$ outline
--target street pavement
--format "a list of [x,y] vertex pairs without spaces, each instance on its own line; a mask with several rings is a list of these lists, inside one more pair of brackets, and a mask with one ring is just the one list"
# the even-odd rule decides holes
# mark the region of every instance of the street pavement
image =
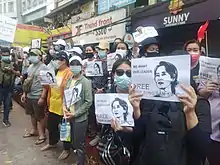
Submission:
[[0,114],[1,119],[0,126],[0,165],[73,165],[75,161],[74,160],[75,156],[73,152],[72,153],[69,158],[65,161],[60,161],[57,159],[62,151],[62,144],[59,144],[57,148],[52,150],[41,152],[40,149],[45,143],[39,146],[37,146],[33,143],[38,139],[34,138],[29,138],[25,139],[22,137],[25,131],[26,130],[30,130],[31,126],[29,117],[25,115],[25,110],[19,105],[15,102],[13,102],[13,110],[10,115],[10,120],[12,124],[12,126],[8,128],[5,128],[2,124],[2,115],[4,114]]

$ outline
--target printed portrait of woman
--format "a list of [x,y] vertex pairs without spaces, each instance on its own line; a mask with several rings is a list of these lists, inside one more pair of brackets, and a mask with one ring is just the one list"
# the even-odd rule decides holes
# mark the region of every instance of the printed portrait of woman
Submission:
[[129,113],[128,112],[128,106],[127,102],[119,98],[115,98],[115,100],[113,101],[111,105],[113,116],[118,119],[119,122],[120,120],[120,124],[126,123],[128,122],[127,119]]
[[101,69],[99,65],[100,64],[95,63],[93,67],[94,69],[94,74],[96,75],[100,75],[101,73]]
[[170,97],[174,95],[176,91],[175,90],[176,85],[177,87],[178,81],[178,71],[176,67],[172,64],[168,62],[162,61],[156,67],[154,71],[154,80],[156,84],[156,85],[159,89],[159,93],[154,97]]
[[48,72],[47,71],[46,76],[49,81],[49,83],[55,83],[55,80],[52,74],[53,73]]

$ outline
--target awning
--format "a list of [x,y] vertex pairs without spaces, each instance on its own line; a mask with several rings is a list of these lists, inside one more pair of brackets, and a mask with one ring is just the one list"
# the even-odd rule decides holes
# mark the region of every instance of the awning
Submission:
[[161,28],[174,26],[188,24],[203,22],[207,20],[218,20],[220,17],[220,1],[218,0],[173,0],[170,2],[165,2],[157,4],[152,6],[148,6],[143,8],[139,8],[135,9],[132,13],[132,27],[134,31],[138,26],[153,26],[156,28]]

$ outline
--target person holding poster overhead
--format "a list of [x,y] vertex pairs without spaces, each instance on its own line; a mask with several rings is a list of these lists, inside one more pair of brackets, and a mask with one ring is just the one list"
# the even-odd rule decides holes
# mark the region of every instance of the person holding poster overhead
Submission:
[[[88,112],[90,107],[92,103],[92,88],[91,81],[86,78],[82,75],[82,59],[78,56],[74,56],[69,60],[70,64],[70,69],[73,75],[73,77],[68,80],[64,93],[67,93],[66,90],[71,90],[81,85],[81,89],[79,90],[77,95],[79,96],[77,102],[73,102],[73,105],[72,102],[72,98],[75,98],[74,93],[70,94],[64,94],[64,104],[63,108],[64,114],[64,118],[65,118],[70,121],[70,122],[72,133],[71,132],[73,146],[76,150],[77,158],[77,162],[76,164],[80,165],[84,165],[85,163],[85,146],[86,134],[88,123]],[[67,103],[67,100],[71,100],[70,103],[71,104]],[[70,149],[69,147],[69,153],[70,151],[71,147]]]
[[[59,126],[62,120],[63,116],[63,105],[64,89],[68,80],[72,77],[72,73],[70,70],[69,66],[69,62],[67,54],[63,51],[60,51],[59,53],[54,56],[55,61],[57,61],[59,67],[55,77],[56,81],[56,85],[48,86],[49,85],[44,86],[44,89],[42,93],[41,98],[38,103],[43,105],[46,100],[46,95],[47,97],[47,101],[49,113],[47,122],[49,135],[49,143],[40,149],[43,151],[56,147],[56,146],[60,139]],[[59,155],[59,160],[62,160],[68,157],[68,148],[69,144],[65,142],[63,144],[64,151]]]
[[[128,149],[130,153],[134,153],[133,152],[132,136],[133,128],[131,127],[123,127],[119,124],[118,119],[122,119],[122,121],[126,122],[126,120],[128,113],[128,105],[125,101],[118,98],[114,98],[116,99],[111,103],[113,115],[116,118],[111,121],[111,127],[117,134],[121,139],[124,146]],[[129,84],[130,86],[131,80],[131,63],[129,60],[123,59],[118,59],[113,65],[112,72],[114,80],[114,84],[110,92],[111,93],[113,93],[128,94]],[[110,125],[103,125],[102,130],[102,132],[106,132],[104,131],[110,129]],[[118,113],[123,109],[122,113]],[[104,136],[101,133],[101,137]]]

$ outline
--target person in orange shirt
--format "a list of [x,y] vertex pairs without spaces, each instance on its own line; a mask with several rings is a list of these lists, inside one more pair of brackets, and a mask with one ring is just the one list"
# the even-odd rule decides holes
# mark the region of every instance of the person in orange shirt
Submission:
[[[56,55],[54,63],[55,64],[55,69],[57,70],[56,79],[57,84],[54,86],[50,86],[44,87],[44,90],[41,97],[42,99],[38,103],[43,104],[46,99],[45,100],[48,91],[48,95],[47,99],[49,111],[48,118],[48,125],[49,139],[49,143],[40,150],[44,151],[57,146],[56,145],[60,139],[59,125],[61,122],[63,118],[63,103],[64,89],[66,85],[68,78],[69,80],[72,76],[72,72],[71,71],[70,72],[68,55],[63,50]],[[59,158],[61,160],[66,159],[69,155],[69,151],[68,153],[65,149],[69,144],[65,142],[64,143],[64,150],[61,154]]]

